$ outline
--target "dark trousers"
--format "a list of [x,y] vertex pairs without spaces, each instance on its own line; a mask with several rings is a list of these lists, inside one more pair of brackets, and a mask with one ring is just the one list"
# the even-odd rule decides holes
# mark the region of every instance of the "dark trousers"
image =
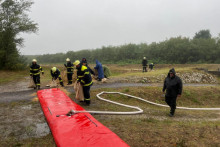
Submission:
[[147,72],[147,67],[145,66],[143,66],[143,72]]
[[170,113],[173,115],[175,113],[176,105],[176,101],[177,97],[171,97],[165,96],[165,100],[168,105],[169,105],[171,109],[170,108]]
[[35,84],[35,85],[39,87],[40,85],[40,75],[33,75],[33,80]]
[[88,104],[90,104],[90,87],[92,86],[83,86],[84,99],[86,99],[84,101]]
[[69,85],[70,84],[72,84],[72,75],[74,74],[70,73],[67,73],[67,77]]

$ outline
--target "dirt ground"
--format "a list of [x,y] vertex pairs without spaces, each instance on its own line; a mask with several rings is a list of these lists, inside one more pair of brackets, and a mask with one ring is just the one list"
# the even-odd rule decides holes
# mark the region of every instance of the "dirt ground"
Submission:
[[[106,116],[100,115],[93,115],[97,119],[118,135],[130,145],[133,146],[204,146],[209,140],[213,142],[210,146],[220,146],[219,136],[220,128],[220,112],[197,112],[191,111],[187,112],[180,110],[175,118],[169,118],[167,115],[168,110],[164,108],[159,108],[141,103],[142,102],[131,101],[130,103],[144,108],[144,115],[128,115],[124,116],[116,115],[110,115]],[[22,79],[14,82],[10,82],[0,86],[0,146],[55,146],[50,130],[45,119],[36,95],[37,90],[27,88],[28,83],[29,81],[27,76]],[[135,77],[130,72],[124,72],[124,70],[120,72],[127,75],[122,78],[117,76],[113,76],[104,83],[98,82],[95,81],[92,87],[92,95],[94,98],[96,94],[104,90],[115,90],[136,95],[139,90],[139,96],[143,97],[149,94],[148,92],[142,94],[143,89],[155,87],[154,89],[161,88],[162,86],[162,80],[164,77],[159,78],[156,76],[152,79],[159,79],[155,81],[144,80],[142,79],[152,77],[152,76],[143,75]],[[211,80],[196,82],[185,82],[183,87],[215,87],[220,87],[214,75],[203,74],[209,76]],[[96,99],[93,99],[91,106],[82,106],[86,109],[97,110],[105,109],[106,105]],[[72,86],[65,86],[65,90],[73,100],[74,95],[74,91]],[[191,89],[185,91],[185,97],[194,95]],[[179,137],[169,138],[169,134],[175,134],[175,132],[180,132]],[[49,82],[42,81],[42,88],[47,88],[46,86]],[[121,109],[114,106],[109,106],[109,109],[117,110]],[[214,104],[210,104],[210,106],[220,107],[219,103]],[[161,93],[155,92],[154,95],[160,98]],[[129,87],[137,87],[136,91],[132,91]],[[162,98],[154,102],[164,103]],[[191,105],[203,105],[194,100],[196,102]],[[122,123],[123,124],[119,129],[117,126]],[[111,95],[106,98],[112,99]],[[190,131],[195,129],[194,134]],[[155,138],[150,138],[153,136],[159,136]],[[192,141],[188,141],[191,136]],[[148,89],[148,91],[152,91],[152,89]]]

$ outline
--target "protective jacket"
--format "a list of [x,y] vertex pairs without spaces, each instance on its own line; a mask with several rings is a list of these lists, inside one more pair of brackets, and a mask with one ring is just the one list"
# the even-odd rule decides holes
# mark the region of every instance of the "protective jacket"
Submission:
[[[174,68],[172,68],[168,74],[168,75],[165,79],[163,89],[163,93],[166,89],[166,97],[172,97],[174,98],[178,96],[176,95],[181,95],[182,91],[182,83],[181,79],[177,76],[176,75]],[[171,72],[174,74],[173,78],[172,76],[171,78],[169,73]]]
[[67,74],[70,73],[72,74],[73,72],[73,68],[74,68],[72,63],[70,62],[66,62],[68,63],[63,65],[67,68]]
[[91,75],[87,67],[81,64],[79,65],[81,66],[77,67],[78,72],[77,70],[77,81],[81,83],[83,87],[84,86],[91,86],[93,84]]
[[143,59],[142,62],[142,66],[147,66],[148,61],[145,59]]
[[97,59],[96,61],[96,66],[93,68],[97,69],[98,73],[98,77],[99,79],[103,79],[104,77],[104,73],[102,65]]
[[32,64],[30,67],[30,76],[31,76],[35,75],[33,76],[40,75],[40,73],[41,71],[43,75],[44,73],[44,72],[41,66],[37,64]]
[[61,77],[60,72],[59,68],[58,70],[57,68],[55,72],[54,73],[51,69],[51,76],[56,79],[59,77]]

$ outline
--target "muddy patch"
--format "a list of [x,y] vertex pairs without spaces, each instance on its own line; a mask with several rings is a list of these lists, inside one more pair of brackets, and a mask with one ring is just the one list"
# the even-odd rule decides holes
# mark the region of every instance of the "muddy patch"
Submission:
[[14,103],[6,104],[1,104],[0,115],[0,119],[2,120],[0,123],[0,138],[2,139],[10,137],[14,137],[18,139],[34,138],[38,138],[46,135],[50,133],[50,132],[49,128],[47,124],[39,103],[21,102],[17,103],[13,102]]

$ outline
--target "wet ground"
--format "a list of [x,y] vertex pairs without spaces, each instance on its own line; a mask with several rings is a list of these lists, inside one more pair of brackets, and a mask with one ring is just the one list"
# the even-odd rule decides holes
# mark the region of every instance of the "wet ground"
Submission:
[[[50,131],[38,101],[32,101],[37,97],[36,94],[37,90],[27,88],[28,82],[29,82],[28,78],[24,78],[24,80],[18,82],[14,82],[3,85],[0,86],[0,108],[1,106],[0,113],[0,140],[9,137],[15,137],[19,139],[23,139],[27,138],[44,136],[50,133]],[[106,88],[132,87],[145,86],[150,86],[163,87],[162,83],[111,83],[113,82],[101,83],[95,82],[91,89]],[[184,84],[184,86],[217,86],[217,84]],[[70,92],[74,92],[73,87],[71,86],[66,86],[65,89]],[[42,86],[42,89],[47,88],[46,86]],[[117,116],[111,116],[114,117],[119,117]],[[129,115],[125,117],[130,117]]]

